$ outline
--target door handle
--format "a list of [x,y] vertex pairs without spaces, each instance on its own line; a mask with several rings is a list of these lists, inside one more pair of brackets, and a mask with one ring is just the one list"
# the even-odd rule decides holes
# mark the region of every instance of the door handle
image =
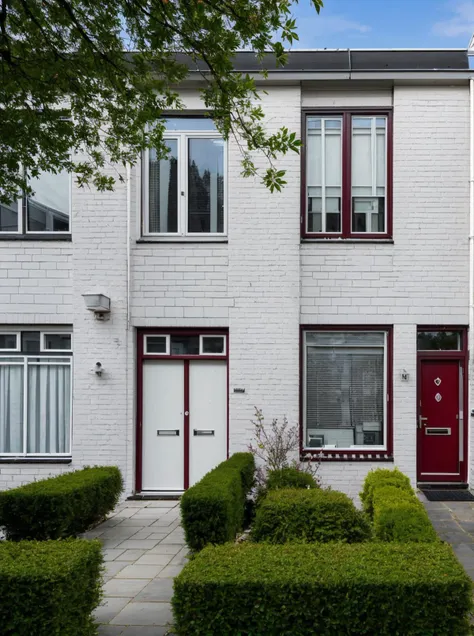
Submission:
[[421,429],[423,428],[423,423],[426,422],[427,422],[428,418],[423,416],[419,415],[418,422],[418,428]]

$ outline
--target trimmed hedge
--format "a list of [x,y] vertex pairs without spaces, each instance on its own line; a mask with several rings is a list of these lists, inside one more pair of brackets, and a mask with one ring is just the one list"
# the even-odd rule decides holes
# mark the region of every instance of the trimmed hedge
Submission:
[[380,636],[428,636],[459,636],[468,632],[468,615],[471,608],[472,583],[447,544],[394,544],[372,543],[353,545],[336,544],[288,545],[245,544],[208,547],[187,564],[174,583],[173,605],[176,631],[180,634],[232,636],[236,635],[303,636],[310,634],[329,636],[369,634]]
[[392,486],[408,492],[413,495],[415,494],[410,484],[409,478],[396,468],[392,470],[386,469],[376,469],[369,472],[365,479],[362,492],[359,494],[365,511],[371,516],[373,516],[373,497],[375,489],[385,486]]
[[316,488],[317,485],[312,475],[291,467],[269,471],[266,486],[267,490],[285,489],[292,488]]
[[382,541],[411,542],[435,542],[439,540],[423,505],[415,495],[394,486],[387,486],[374,489],[373,498],[373,520],[375,537]]
[[365,514],[356,509],[351,499],[341,492],[317,489],[290,489],[270,491],[258,506],[251,537],[254,541],[281,544],[289,541],[306,542],[317,542],[340,541],[351,543],[368,540],[371,536],[371,528]]
[[123,488],[122,475],[117,467],[91,467],[36,482],[17,488],[0,492],[0,525],[5,527],[7,538],[16,541],[26,539],[44,540],[76,536],[102,520],[116,506]]
[[209,543],[218,544],[234,540],[237,532],[242,528],[247,494],[253,487],[255,467],[254,456],[250,453],[236,453],[207,474],[196,484],[187,490],[181,498],[180,504],[182,516],[182,523],[187,544],[194,551],[200,550]]
[[102,553],[99,541],[89,541],[77,539],[68,539],[63,541],[29,542],[0,542],[0,629],[2,636],[92,636],[97,634],[97,628],[91,615],[101,600],[101,585]]

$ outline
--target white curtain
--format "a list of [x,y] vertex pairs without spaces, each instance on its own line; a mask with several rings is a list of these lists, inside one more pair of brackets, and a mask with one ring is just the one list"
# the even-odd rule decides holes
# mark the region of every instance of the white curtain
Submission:
[[70,395],[71,369],[69,365],[29,364],[28,369],[28,398],[27,453],[70,453]]
[[0,453],[22,453],[23,447],[23,365],[0,365]]

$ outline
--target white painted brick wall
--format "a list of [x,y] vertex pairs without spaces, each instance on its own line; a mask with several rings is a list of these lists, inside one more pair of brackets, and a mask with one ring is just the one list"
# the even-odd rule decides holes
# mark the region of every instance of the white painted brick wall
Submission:
[[[254,405],[263,408],[267,420],[286,414],[292,422],[298,421],[299,389],[299,324],[394,324],[394,429],[395,463],[415,479],[416,373],[416,324],[468,324],[468,93],[465,87],[397,87],[394,92],[394,244],[317,243],[300,245],[300,157],[291,153],[279,163],[287,172],[287,185],[282,193],[272,195],[255,180],[242,178],[237,143],[230,142],[228,183],[229,243],[139,243],[140,169],[132,170],[131,207],[131,326],[127,328],[127,246],[126,183],[118,183],[114,193],[74,192],[73,243],[3,242],[0,246],[0,324],[74,324],[74,427],[73,468],[96,463],[118,464],[126,476],[126,494],[132,493],[134,481],[135,361],[135,328],[147,326],[230,327],[230,451],[245,449],[249,438]],[[285,125],[299,133],[302,98],[299,87],[270,87],[263,101],[270,129]],[[333,95],[326,90],[304,93],[304,105],[387,105],[392,98],[390,92],[335,91]],[[378,463],[332,462],[320,467],[324,482],[355,496],[367,471]],[[0,466],[0,489],[66,470],[69,466]],[[92,291],[104,293],[112,299],[111,321],[100,323],[85,308],[82,294]],[[91,372],[96,360],[106,369],[101,379]],[[199,101],[189,90],[185,96],[188,105],[198,107]],[[410,382],[401,382],[399,374],[402,368],[410,373]],[[233,394],[236,387],[246,389],[245,393]]]

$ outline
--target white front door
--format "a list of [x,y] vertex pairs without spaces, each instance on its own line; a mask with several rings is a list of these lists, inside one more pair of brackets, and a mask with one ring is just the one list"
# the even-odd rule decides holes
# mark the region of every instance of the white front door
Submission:
[[227,366],[225,361],[191,361],[189,373],[189,417],[190,437],[189,460],[189,485],[191,486],[198,481],[209,471],[226,458],[227,444]]
[[227,448],[227,362],[223,360],[144,360],[143,365],[142,465],[142,491],[180,492],[197,482],[209,471],[226,458]]
[[184,363],[181,359],[168,361],[145,361],[143,365],[143,435],[142,490],[151,491],[182,491],[184,486]]

